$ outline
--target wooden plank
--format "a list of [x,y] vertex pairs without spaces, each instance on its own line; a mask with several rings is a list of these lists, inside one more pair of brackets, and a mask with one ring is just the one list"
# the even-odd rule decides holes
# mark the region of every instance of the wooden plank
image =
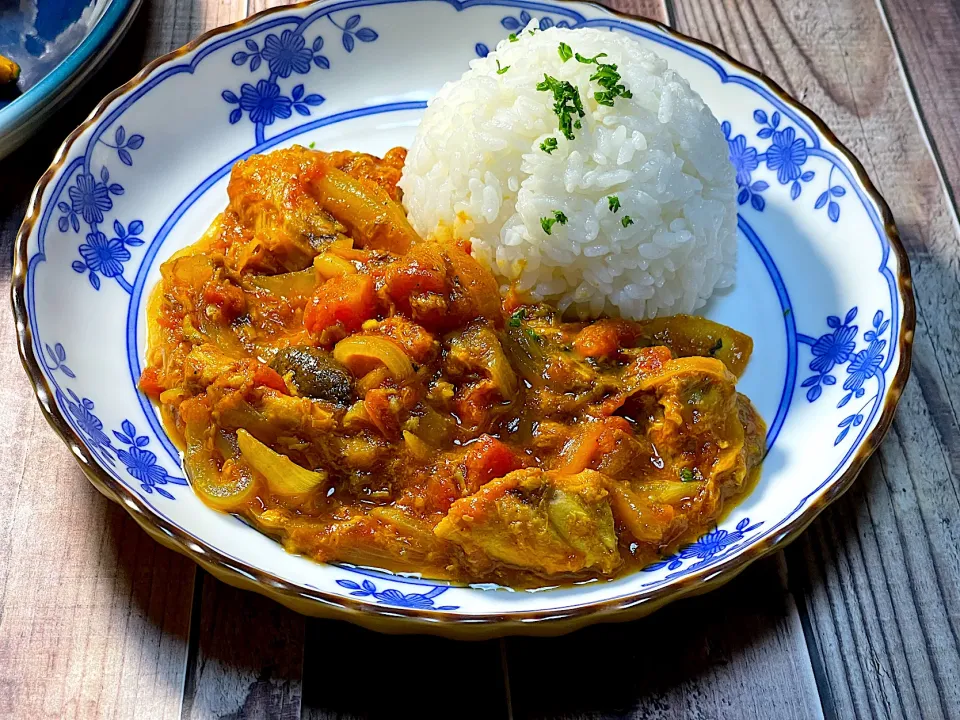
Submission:
[[18,484],[15,502],[4,511],[14,529],[5,537],[2,618],[0,625],[0,716],[40,718],[108,717],[113,718],[179,718],[193,568],[187,560],[163,548],[143,533],[122,509],[103,498],[89,484],[59,441],[37,416],[24,428],[31,452]]
[[[44,421],[18,358],[10,305],[0,303],[0,372],[6,380],[0,387],[0,421],[8,430],[0,438],[0,461],[8,471],[0,490],[0,633],[0,715],[37,718],[110,717],[176,718],[180,717],[195,567],[190,561],[160,546],[142,532],[124,510],[104,499],[91,487],[67,449]],[[26,146],[0,164],[0,282],[9,283],[13,239],[23,215],[29,193],[61,142],[107,92],[129,79],[144,62],[189,40],[206,26],[233,19],[218,14],[223,5],[181,2],[148,3],[107,65]]]
[[[9,302],[0,304],[0,426],[0,462],[6,471],[0,490],[0,621],[0,715],[38,718],[109,717],[179,718],[194,569],[193,564],[151,540],[120,507],[108,502],[89,484],[68,450],[44,420],[17,355],[14,325]],[[43,133],[0,164],[0,284],[9,284],[13,239],[25,211],[26,198],[63,138],[107,91],[129,77],[129,66],[122,63],[140,50],[119,50],[119,64],[97,75],[84,93],[56,114]]]
[[287,0],[247,0],[247,15],[257,13],[269,8],[278,7],[290,4]]
[[456,642],[433,637],[380,635],[339,621],[309,620],[304,666],[303,720],[355,720],[379,718],[416,718],[420,719],[495,720],[509,717],[501,660],[501,643],[494,641],[475,643]]
[[[192,563],[152,541],[121,508],[107,501],[88,482],[66,448],[43,419],[16,356],[13,326],[8,303],[0,306],[0,372],[6,380],[0,386],[0,423],[6,429],[0,441],[0,461],[7,470],[0,490],[0,624],[0,715],[38,718],[107,717],[136,717],[177,718],[179,714],[193,571]],[[3,281],[9,279],[11,221],[4,222]]]
[[862,161],[892,208],[912,261],[919,310],[913,371],[891,434],[852,492],[815,523],[789,555],[815,665],[821,669],[821,693],[839,717],[958,717],[960,698],[955,680],[960,672],[960,558],[956,552],[960,522],[960,430],[956,419],[960,389],[960,325],[955,321],[960,311],[960,243],[955,216],[907,94],[895,49],[873,0],[812,0],[808,2],[723,2],[677,4],[678,27],[720,44],[748,63],[760,68],[817,111]]
[[635,15],[655,20],[664,23],[668,23],[669,17],[666,0],[599,0],[599,3],[619,12]]
[[303,617],[264,597],[227,586],[201,571],[198,576],[202,590],[194,619],[196,640],[188,667],[184,694],[183,717],[201,720],[210,717],[296,719],[300,717],[302,671],[305,621]]
[[757,563],[726,587],[705,596],[675,603],[638,622],[589,628],[562,639],[511,639],[507,656],[515,718],[561,718],[565,720],[612,717],[657,720],[697,718],[742,720],[746,718],[805,719],[823,716],[796,609],[786,587],[786,568],[782,553]]
[[931,141],[951,190],[954,206],[960,205],[960,44],[956,41],[960,35],[960,4],[955,0],[885,0],[880,4],[901,54],[902,60]]

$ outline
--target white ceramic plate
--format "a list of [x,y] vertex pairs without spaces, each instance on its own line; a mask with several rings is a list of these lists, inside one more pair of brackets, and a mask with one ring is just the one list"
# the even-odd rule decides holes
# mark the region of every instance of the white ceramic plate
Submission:
[[[595,5],[511,0],[350,0],[310,4],[269,12],[212,33],[154,64],[105,100],[88,121],[70,136],[38,187],[18,240],[14,300],[24,360],[45,411],[100,489],[123,504],[155,537],[198,560],[225,580],[264,592],[306,613],[340,615],[385,630],[425,630],[458,635],[561,631],[596,620],[640,615],[670,599],[714,586],[800,531],[831,500],[846,489],[887,428],[908,372],[914,316],[907,263],[888,210],[858,163],[817,118],[768,81],[714,49],[649,22],[617,16]],[[318,564],[291,554],[240,521],[205,507],[187,486],[177,452],[162,429],[154,408],[135,388],[144,357],[146,296],[165,257],[197,239],[223,205],[230,166],[247,155],[297,143],[378,153],[410,142],[426,102],[444,82],[459,76],[471,61],[534,17],[548,25],[604,28],[633,35],[683,73],[723,123],[741,187],[738,279],[734,290],[711,301],[705,314],[754,336],[756,353],[740,385],[769,423],[768,453],[759,486],[712,532],[651,568],[614,580],[536,592],[450,586],[366,569]]]

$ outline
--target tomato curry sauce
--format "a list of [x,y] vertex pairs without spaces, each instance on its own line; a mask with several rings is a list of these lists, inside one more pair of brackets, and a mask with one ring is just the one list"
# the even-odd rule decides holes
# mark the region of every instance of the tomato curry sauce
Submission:
[[757,473],[763,452],[764,423],[735,385],[751,354],[749,337],[703,318],[680,316],[637,322],[614,319],[565,323],[556,310],[509,291],[503,299],[493,275],[470,255],[470,247],[441,229],[433,239],[420,239],[406,221],[396,186],[406,153],[395,148],[382,159],[357,153],[323,153],[297,147],[243,160],[235,166],[228,186],[229,204],[200,241],[167,261],[150,303],[148,363],[139,387],[159,404],[167,428],[183,449],[186,473],[195,491],[211,507],[238,515],[298,553],[323,561],[337,561],[466,582],[488,581],[528,587],[613,575],[647,564],[668,548],[710,527]]

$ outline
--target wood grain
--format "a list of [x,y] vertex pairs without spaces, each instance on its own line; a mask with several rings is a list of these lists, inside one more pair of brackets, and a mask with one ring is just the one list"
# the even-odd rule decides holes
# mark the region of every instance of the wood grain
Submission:
[[[7,473],[0,487],[0,675],[0,717],[49,718],[179,718],[182,704],[195,565],[151,540],[120,507],[107,501],[89,484],[66,447],[44,421],[18,357],[10,304],[0,304],[0,447],[0,462]],[[201,3],[148,3],[107,65],[91,79],[84,91],[57,113],[41,134],[0,164],[0,277],[9,283],[13,239],[25,211],[27,196],[63,139],[107,92],[129,79],[146,61],[187,41],[201,30],[208,17]]]
[[603,5],[616,11],[648,18],[664,23],[669,22],[669,17],[666,0],[599,0],[599,4]]
[[960,671],[957,637],[960,618],[958,535],[960,524],[960,440],[956,408],[960,390],[958,262],[960,250],[956,219],[903,82],[895,49],[873,2],[867,0],[677,3],[679,29],[707,38],[767,73],[816,110],[861,160],[891,205],[911,258],[919,308],[913,372],[892,432],[851,493],[827,511],[789,554],[816,667],[823,667],[821,694],[837,717],[957,717],[960,701],[955,679]]
[[509,641],[508,660],[515,718],[581,720],[607,718],[641,718],[650,720],[776,718],[786,720],[822,717],[820,702],[796,609],[786,587],[786,566],[781,553],[756,564],[726,587],[703,597],[678,602],[638,622],[589,628],[568,637],[548,640],[522,639]]
[[960,205],[960,42],[960,4],[955,0],[884,0],[878,4],[885,14],[897,46],[900,50],[905,69],[933,147],[940,159],[942,168],[951,190],[954,206]]
[[[10,304],[2,303],[0,315],[0,462],[5,472],[0,488],[0,675],[0,717],[51,718],[179,718],[194,570],[193,563],[150,540],[121,508],[107,501],[90,485],[66,447],[45,422],[19,361]],[[147,23],[141,18],[111,63],[91,81],[88,91],[57,112],[42,134],[0,164],[0,278],[9,283],[13,239],[24,213],[28,194],[67,133],[83,119],[102,95],[126,80],[139,65]]]
[[198,582],[202,588],[193,618],[195,639],[187,672],[184,695],[183,718],[202,720],[206,718],[277,718],[283,720],[295,720],[300,717],[305,618],[264,597],[227,586],[203,572],[198,572]]

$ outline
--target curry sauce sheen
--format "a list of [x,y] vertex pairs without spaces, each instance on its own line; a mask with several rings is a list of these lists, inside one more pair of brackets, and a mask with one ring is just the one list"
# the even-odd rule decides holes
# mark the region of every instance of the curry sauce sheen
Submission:
[[764,423],[735,385],[751,355],[751,338],[700,317],[678,316],[638,322],[615,319],[565,323],[556,310],[510,291],[503,299],[493,275],[470,255],[470,247],[442,228],[430,239],[420,239],[404,218],[397,187],[406,152],[398,147],[381,158],[349,152],[324,153],[297,147],[243,160],[234,167],[228,187],[229,204],[202,239],[164,263],[149,305],[148,361],[139,388],[158,403],[170,434],[180,443],[191,487],[211,507],[240,516],[293,551],[321,561],[338,561],[466,582],[497,582],[525,588],[609,576],[645,566],[671,547],[711,527],[756,475],[763,455]]

